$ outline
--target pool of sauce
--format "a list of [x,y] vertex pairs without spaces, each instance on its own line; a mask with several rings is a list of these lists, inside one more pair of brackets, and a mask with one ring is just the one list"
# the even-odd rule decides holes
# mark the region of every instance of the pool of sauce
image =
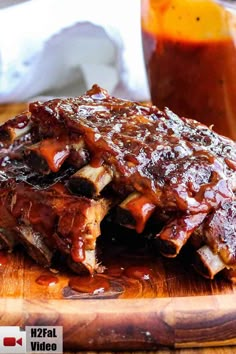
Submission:
[[[157,295],[159,290],[159,277],[156,265],[157,259],[147,245],[147,240],[143,239],[138,239],[136,234],[131,234],[129,239],[122,231],[123,227],[118,227],[117,230],[111,230],[110,233],[104,234],[97,240],[98,258],[98,262],[101,262],[103,266],[103,272],[99,274],[95,274],[90,276],[84,276],[73,274],[68,275],[68,287],[63,289],[63,296],[66,298],[91,298],[95,299],[116,298],[128,298],[146,296],[152,297]],[[120,239],[113,240],[113,234],[121,232]]]
[[69,281],[69,286],[74,290],[81,292],[95,294],[102,293],[109,290],[110,288],[109,280],[100,275],[94,275],[92,276],[80,276],[72,277]]

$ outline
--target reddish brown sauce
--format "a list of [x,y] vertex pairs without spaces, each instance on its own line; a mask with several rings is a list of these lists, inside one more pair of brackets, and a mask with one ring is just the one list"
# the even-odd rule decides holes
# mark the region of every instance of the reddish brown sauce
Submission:
[[128,202],[126,206],[127,209],[132,210],[132,215],[134,215],[136,222],[136,232],[141,233],[144,229],[146,221],[147,221],[153,212],[155,208],[155,204],[151,203],[150,203],[149,199],[144,196],[142,196],[138,195],[138,197]]
[[112,264],[114,265],[111,265],[105,270],[105,274],[112,277],[121,277],[121,275],[122,275],[124,271],[124,267],[120,266],[122,265],[116,264]]
[[61,139],[55,138],[57,139],[46,139],[42,141],[41,141],[39,145],[37,144],[31,148],[32,151],[39,152],[39,155],[43,157],[46,160],[51,171],[55,172],[59,171],[59,170],[63,163],[69,155],[70,153],[68,146],[68,141],[65,139]]
[[180,39],[158,36],[143,32],[143,38],[145,57],[152,101],[161,109],[168,107],[176,113],[181,116],[193,118],[209,126],[213,124],[215,131],[236,140],[236,47],[233,39],[227,39],[208,41],[195,41]]
[[93,294],[96,294],[104,292],[109,290],[110,289],[110,285],[108,280],[107,279],[103,277],[98,275],[93,275],[95,276],[79,276],[71,278],[69,282],[69,286],[74,290],[81,292]]
[[5,252],[0,251],[0,266],[4,266],[5,265],[9,262],[9,258],[7,253]]
[[59,280],[58,279],[57,277],[50,275],[43,275],[39,276],[36,280],[36,283],[40,285],[47,286],[52,286],[57,284]]
[[[106,91],[95,86],[81,98],[58,100],[44,103],[41,107],[42,112],[49,112],[51,104],[56,104],[57,108],[56,113],[52,110],[52,123],[58,117],[57,133],[61,128],[60,137],[64,128],[83,139],[92,159],[99,165],[102,155],[105,163],[115,171],[114,183],[123,186],[128,186],[127,191],[134,190],[144,194],[154,204],[166,209],[186,211],[190,213],[207,212],[212,208],[220,206],[221,201],[232,196],[232,191],[228,187],[224,169],[224,160],[225,156],[235,162],[235,146],[233,142],[222,138],[210,130],[196,122],[183,119],[166,110],[162,112],[155,107],[146,107],[133,102],[112,98]],[[39,230],[47,236],[52,234],[51,230],[55,231],[56,238],[58,248],[68,255],[70,251],[75,262],[82,262],[85,257],[85,241],[83,237],[86,233],[84,221],[87,211],[93,200],[59,192],[55,189],[38,190],[19,182],[14,190],[14,197],[10,206],[12,214],[17,218],[26,219],[36,229],[40,223],[44,227]],[[78,288],[86,283],[87,289],[98,289],[107,287],[93,285],[102,279],[92,278],[87,282],[79,283]],[[44,136],[40,136],[46,155],[53,138],[48,139]],[[42,120],[36,121],[43,133],[48,128],[50,117],[46,115],[47,124]],[[58,139],[59,146],[54,145],[55,151],[66,149],[65,142],[61,146]],[[142,277],[143,271],[134,273]],[[91,97],[98,97],[98,101],[93,101]],[[48,243],[55,240],[49,237]],[[49,151],[49,157],[55,156]],[[78,282],[73,280],[72,285]],[[133,273],[126,270],[127,274]],[[146,212],[150,212],[149,207]],[[56,230],[52,227],[56,225]]]
[[29,124],[30,120],[30,116],[29,112],[24,112],[18,115],[14,118],[9,121],[6,125],[10,127],[19,129],[23,129]]
[[[18,217],[22,215],[30,221],[36,231],[37,231],[48,237],[48,240],[53,248],[55,239],[59,248],[59,243],[64,252],[70,247],[72,259],[76,262],[83,262],[85,258],[85,250],[83,237],[81,236],[85,219],[84,214],[87,209],[92,203],[90,200],[64,193],[64,190],[60,188],[60,184],[44,191],[35,190],[23,183],[19,183],[16,188],[16,193],[14,199],[14,204],[11,211],[14,217]],[[57,219],[59,219],[58,224],[58,234],[54,233],[54,226]],[[54,235],[54,239],[51,236]]]
[[[78,98],[46,102],[40,106],[41,114],[45,111],[45,117],[54,124],[55,115],[53,109],[51,118],[47,115],[52,106],[56,104],[57,122],[61,124],[60,137],[66,129],[73,132],[72,136],[68,136],[68,140],[77,136],[84,141],[86,148],[89,152],[92,165],[100,166],[103,156],[104,164],[116,171],[114,181],[118,185],[124,185],[145,195],[151,204],[151,208],[144,206],[147,218],[157,205],[192,213],[207,212],[213,207],[217,207],[221,201],[232,196],[231,192],[224,177],[223,165],[217,160],[224,161],[226,149],[228,158],[235,160],[234,146],[231,142],[220,138],[210,130],[193,121],[189,122],[184,119],[178,117],[169,111],[162,112],[153,106],[146,106],[108,96],[107,91],[95,86],[84,95]],[[83,215],[70,206],[70,210],[66,213],[66,207],[58,207],[59,200],[51,205],[59,217],[58,231],[67,245],[75,262],[83,262],[85,256],[83,238],[81,239],[76,229],[81,229],[82,222],[77,215]],[[143,220],[137,217],[137,231],[141,231],[143,227]],[[46,127],[45,121],[39,122],[41,132]],[[81,210],[82,200],[79,201]]]
[[[120,287],[126,286],[134,280],[136,280],[142,283],[148,281],[152,282],[155,277],[154,272],[150,265],[151,264],[151,260],[150,256],[143,261],[139,259],[137,264],[136,257],[136,254],[130,253],[130,258],[129,263],[123,259],[123,254],[116,260],[112,255],[112,249],[110,252],[111,256],[107,260],[105,271],[102,275],[96,274],[92,276],[75,276],[71,277],[68,284],[69,288],[80,293],[88,294],[93,295],[97,295],[105,293],[114,291],[114,278],[116,278],[115,280]],[[132,262],[136,264],[130,265]],[[147,263],[149,266],[144,265]]]
[[99,156],[94,155],[96,156],[93,158],[92,159],[90,162],[90,165],[95,168],[98,167],[99,167],[103,164],[104,160],[103,160],[102,156],[97,155]]
[[131,278],[139,280],[150,280],[151,276],[152,278],[153,273],[152,269],[143,265],[139,265],[141,266],[130,266],[126,267],[123,273],[125,276]]
[[83,262],[85,258],[85,255],[84,242],[82,238],[83,237],[77,237],[79,236],[75,234],[73,238],[72,237],[72,242],[71,255],[74,262]]

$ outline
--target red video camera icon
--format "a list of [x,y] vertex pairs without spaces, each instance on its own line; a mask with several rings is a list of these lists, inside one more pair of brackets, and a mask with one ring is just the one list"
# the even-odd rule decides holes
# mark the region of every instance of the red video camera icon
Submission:
[[10,347],[16,346],[17,343],[19,345],[22,346],[22,338],[17,339],[14,337],[4,337],[3,340],[3,346],[9,347],[12,346]]

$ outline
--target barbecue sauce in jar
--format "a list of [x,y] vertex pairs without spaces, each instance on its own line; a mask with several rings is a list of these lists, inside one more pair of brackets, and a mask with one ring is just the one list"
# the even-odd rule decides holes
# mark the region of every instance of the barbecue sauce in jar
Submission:
[[150,89],[151,98],[154,104],[161,108],[168,107],[179,115],[195,119],[209,126],[213,125],[215,131],[236,140],[236,6],[228,1],[198,0],[142,0],[142,31],[144,55]]

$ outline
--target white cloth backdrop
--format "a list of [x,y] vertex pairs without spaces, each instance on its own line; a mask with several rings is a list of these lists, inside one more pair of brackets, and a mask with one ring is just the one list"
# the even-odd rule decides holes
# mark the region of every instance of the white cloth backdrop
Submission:
[[142,52],[140,21],[140,0],[31,0],[14,4],[4,8],[0,8],[0,102],[8,102],[26,100],[39,95],[60,96],[77,96],[96,83],[109,90],[112,94],[135,100],[145,100],[149,98],[148,88]]

